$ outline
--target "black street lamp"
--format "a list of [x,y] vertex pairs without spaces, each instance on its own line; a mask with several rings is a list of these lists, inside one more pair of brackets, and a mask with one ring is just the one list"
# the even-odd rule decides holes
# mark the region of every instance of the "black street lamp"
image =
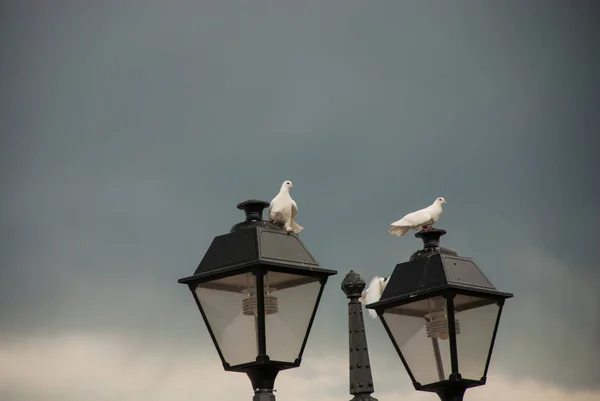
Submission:
[[299,366],[326,281],[329,276],[337,274],[334,270],[322,269],[296,234],[288,234],[278,226],[262,219],[262,212],[270,203],[257,200],[250,200],[236,205],[246,213],[245,221],[233,226],[230,233],[215,237],[193,276],[180,279],[179,283],[188,285],[198,307],[226,371],[244,372],[249,376],[255,393],[253,401],[274,401],[273,389],[275,379],[279,371]]
[[419,232],[414,235],[424,241],[424,248],[413,254],[408,262],[397,264],[379,301],[366,307],[377,312],[416,389],[422,391],[436,392],[443,401],[461,401],[466,389],[485,384],[500,317],[505,299],[510,298],[512,294],[499,292],[484,275],[471,258],[461,257],[453,250],[440,247],[440,238],[447,231],[440,229]]

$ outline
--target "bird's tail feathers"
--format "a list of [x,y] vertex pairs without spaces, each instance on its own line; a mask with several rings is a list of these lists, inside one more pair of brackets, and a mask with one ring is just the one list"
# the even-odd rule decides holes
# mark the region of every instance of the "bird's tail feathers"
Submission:
[[377,319],[378,316],[376,311],[372,309],[367,309],[369,314],[370,315],[372,319]]
[[304,229],[304,227],[300,225],[293,220],[291,220],[290,225],[291,228],[294,233],[298,233]]
[[389,233],[396,236],[403,236],[409,231],[409,227],[391,225],[389,229],[388,230]]

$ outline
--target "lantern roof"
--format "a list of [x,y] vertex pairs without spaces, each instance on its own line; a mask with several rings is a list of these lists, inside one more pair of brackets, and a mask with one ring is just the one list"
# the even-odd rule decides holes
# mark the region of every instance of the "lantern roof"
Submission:
[[446,290],[453,290],[460,293],[478,295],[501,299],[512,297],[512,294],[499,292],[471,258],[459,256],[455,250],[440,247],[440,237],[447,233],[442,229],[433,229],[426,231],[419,231],[414,236],[422,239],[424,243],[424,248],[412,254],[408,262],[397,264],[391,276],[379,301],[365,306],[370,309],[380,309],[415,301],[419,298],[427,297],[434,293],[440,293]]
[[211,279],[217,276],[221,276],[230,274],[259,265],[268,266],[272,268],[286,268],[300,274],[304,272],[313,275],[336,275],[337,271],[320,268],[319,263],[306,247],[297,234],[287,232],[280,226],[270,221],[262,219],[263,210],[268,207],[270,203],[260,200],[248,200],[238,204],[237,208],[245,212],[246,216],[244,221],[234,225],[228,233],[215,237],[192,276],[180,279],[179,283],[185,284],[194,281]]

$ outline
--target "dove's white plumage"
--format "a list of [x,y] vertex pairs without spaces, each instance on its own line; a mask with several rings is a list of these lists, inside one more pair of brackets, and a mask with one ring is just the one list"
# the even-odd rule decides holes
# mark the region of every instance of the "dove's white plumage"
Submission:
[[[384,290],[389,280],[389,276],[387,279],[381,277],[375,276],[371,281],[366,289],[362,292],[361,296],[360,301],[363,305],[367,305],[379,301]],[[377,314],[375,310],[367,309],[368,313],[373,319],[377,318]]]
[[287,180],[281,185],[280,192],[271,200],[269,215],[270,220],[282,226],[288,232],[298,233],[304,228],[294,221],[294,219],[298,213],[298,208],[296,202],[291,197],[289,190],[294,187],[291,181]]
[[442,212],[442,204],[447,203],[443,197],[438,197],[431,205],[426,208],[407,214],[401,219],[395,222],[393,222],[388,230],[392,235],[401,236],[405,235],[410,229],[416,230],[420,230],[424,227],[430,226],[437,222]]

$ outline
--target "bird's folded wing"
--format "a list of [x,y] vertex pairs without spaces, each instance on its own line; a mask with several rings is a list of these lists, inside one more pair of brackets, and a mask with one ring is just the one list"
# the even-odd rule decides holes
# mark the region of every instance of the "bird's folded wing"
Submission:
[[390,225],[404,227],[412,227],[420,225],[430,220],[431,216],[429,212],[425,210],[418,210],[420,211],[413,212],[406,215],[401,219],[393,223]]

